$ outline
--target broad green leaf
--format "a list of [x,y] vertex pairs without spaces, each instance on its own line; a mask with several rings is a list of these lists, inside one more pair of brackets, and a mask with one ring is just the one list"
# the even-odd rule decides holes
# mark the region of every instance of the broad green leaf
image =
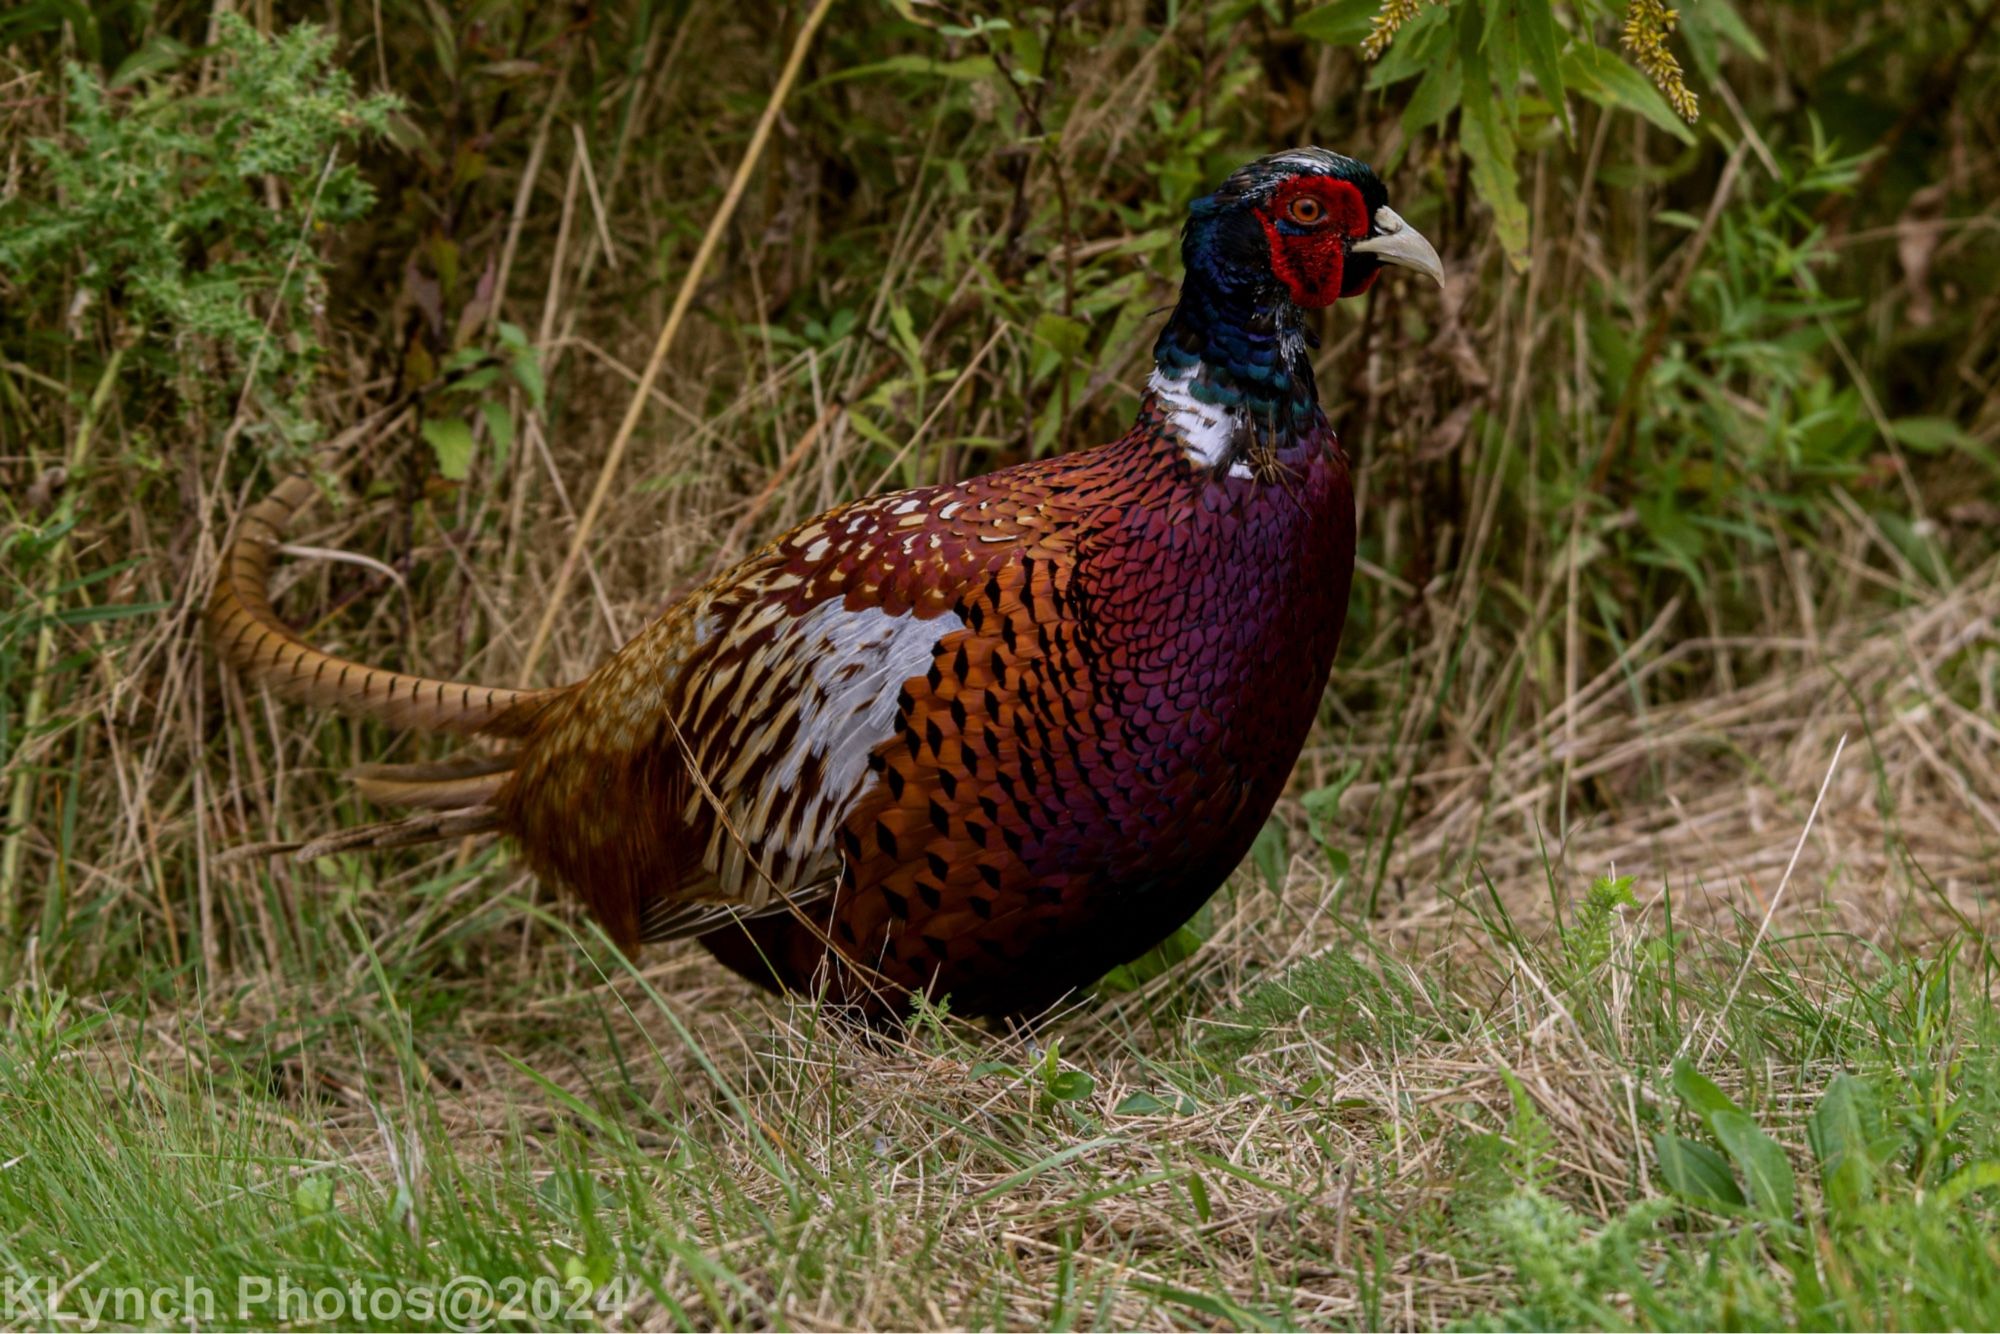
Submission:
[[1917,416],[1898,419],[1892,423],[1892,431],[1898,441],[1905,446],[1922,453],[1939,453],[1976,444],[1975,440],[1957,423],[1949,418],[1932,416]]
[[1001,1061],[988,1060],[975,1064],[968,1073],[968,1078],[976,1080],[1000,1075],[1017,1081],[1025,1076],[1017,1066]]
[[1687,7],[1700,12],[1703,22],[1711,25],[1730,42],[1758,62],[1768,62],[1768,52],[1760,40],[1748,26],[1729,0],[1700,0],[1699,4]]
[[1654,1151],[1664,1179],[1670,1190],[1687,1202],[1699,1205],[1742,1206],[1744,1199],[1725,1158],[1708,1146],[1673,1135],[1657,1132],[1653,1138]]
[[1862,1081],[1844,1073],[1830,1082],[1807,1122],[1808,1139],[1820,1166],[1823,1195],[1835,1216],[1848,1216],[1873,1194],[1875,1166],[1871,1146],[1879,1131],[1881,1117],[1871,1089]]
[[1265,822],[1252,845],[1251,854],[1253,863],[1268,886],[1275,892],[1282,892],[1285,884],[1288,861],[1288,842],[1285,825],[1274,817]]
[[1190,1172],[1186,1180],[1188,1191],[1198,1217],[1204,1223],[1212,1220],[1212,1206],[1204,1178],[1198,1172]]
[[1080,1071],[1058,1071],[1046,1080],[1045,1086],[1050,1096],[1058,1101],[1075,1101],[1088,1098],[1094,1090],[1094,1078],[1088,1074]]
[[[1703,80],[1712,83],[1719,78],[1721,71],[1720,42],[1716,32],[1696,18],[1680,24],[1680,32],[1694,69]],[[1698,10],[1703,6],[1698,3],[1685,8]]]
[[130,54],[120,64],[109,81],[109,88],[120,88],[153,75],[169,72],[178,67],[190,53],[190,48],[181,42],[165,35],[155,38]]
[[[488,365],[461,377],[454,383],[454,388],[463,393],[475,394],[489,388],[499,380],[501,373],[500,368]],[[480,355],[475,348],[475,355]]]
[[315,1218],[328,1213],[332,1208],[334,1192],[333,1182],[325,1177],[308,1177],[298,1182],[293,1193],[294,1214],[301,1219]]
[[2000,1187],[2000,1160],[1986,1160],[1969,1165],[1957,1173],[1936,1191],[1935,1198],[1939,1205],[1947,1208],[1955,1206],[1973,1191]]
[[516,381],[528,395],[531,403],[538,412],[546,410],[546,385],[536,352],[531,348],[515,354],[511,368]]
[[898,344],[914,368],[923,364],[922,346],[914,330],[913,319],[907,307],[899,303],[890,307],[889,318]]
[[1795,1183],[1791,1167],[1781,1146],[1762,1131],[1748,1113],[1732,1110],[1716,1112],[1710,1120],[1711,1128],[1748,1183],[1750,1199],[1767,1217],[1788,1221],[1792,1216],[1795,1199]]
[[1308,791],[1300,798],[1309,813],[1331,819],[1337,814],[1339,804],[1345,793],[1361,775],[1364,769],[1363,762],[1356,761],[1349,764],[1328,784]]
[[1114,1115],[1153,1115],[1178,1112],[1179,1108],[1174,1103],[1147,1092],[1135,1092],[1122,1099],[1114,1110]]
[[1867,1084],[1851,1075],[1841,1074],[1830,1081],[1807,1122],[1809,1144],[1822,1167],[1828,1167],[1844,1154],[1858,1151],[1864,1153],[1873,1137],[1870,1127],[1880,1120],[1873,1093]]
[[[1045,76],[1044,61],[1048,53],[1041,33],[1028,26],[1008,25],[1006,30],[1007,40],[1013,56],[1013,76],[1017,83],[1025,84],[1038,81]],[[1005,20],[980,20],[990,29]]]
[[1487,17],[1482,38],[1482,48],[1485,53],[1500,108],[1510,129],[1518,130],[1521,62],[1521,42],[1514,0],[1488,0],[1492,10]]
[[845,421],[858,434],[870,442],[893,453],[899,451],[901,447],[898,442],[891,438],[881,427],[859,412],[851,410],[845,416]]
[[1610,51],[1590,44],[1573,44],[1563,55],[1560,62],[1563,79],[1580,93],[1603,106],[1631,110],[1684,143],[1694,144],[1694,135],[1644,75]]
[[1338,46],[1357,45],[1372,31],[1373,18],[1381,9],[1380,0],[1335,0],[1303,14],[1293,24],[1294,31],[1318,41]]
[[1306,815],[1309,835],[1325,850],[1332,873],[1338,878],[1345,877],[1350,867],[1349,855],[1338,847],[1338,842],[1344,828],[1339,818],[1339,806],[1342,795],[1362,773],[1362,764],[1356,762],[1348,766],[1331,784],[1306,792],[1300,799]]
[[521,328],[505,321],[498,323],[497,329],[503,343],[510,352],[510,366],[515,380],[529,396],[531,403],[538,412],[546,409],[546,384],[537,352]]
[[1829,1164],[1823,1165],[1821,1172],[1822,1193],[1830,1213],[1837,1218],[1849,1218],[1874,1195],[1875,1175],[1873,1165],[1865,1155],[1850,1152],[1841,1155]]
[[1683,1058],[1675,1060],[1672,1077],[1673,1087],[1685,1106],[1713,1130],[1712,1117],[1719,1112],[1742,1112],[1738,1105],[1697,1070],[1692,1063]]
[[1471,163],[1474,188],[1493,212],[1496,236],[1515,269],[1525,268],[1529,237],[1529,219],[1520,194],[1515,162],[1516,146],[1512,131],[1496,108],[1486,57],[1480,49],[1481,32],[1477,7],[1467,6],[1461,26],[1459,51],[1465,68],[1462,95],[1461,143]]
[[1565,87],[1560,64],[1561,35],[1554,18],[1551,0],[1517,0],[1522,50],[1528,68],[1544,96],[1553,106],[1566,134],[1573,132],[1566,105]]
[[503,403],[490,399],[480,403],[480,410],[495,448],[496,468],[503,467],[510,457],[515,434],[512,414]]
[[1164,941],[1136,959],[1109,971],[1094,986],[1107,994],[1118,994],[1134,990],[1192,956],[1213,932],[1212,910],[1205,905],[1190,923],[1179,928]]
[[616,1259],[602,1251],[594,1251],[589,1256],[569,1255],[563,1259],[563,1271],[564,1287],[569,1288],[580,1282],[587,1285],[586,1292],[594,1292],[605,1287],[618,1272]]
[[471,425],[462,418],[428,418],[421,425],[421,433],[433,449],[439,473],[447,479],[461,482],[468,477],[474,441]]
[[1434,62],[1419,84],[1406,105],[1402,118],[1402,127],[1406,136],[1411,136],[1440,122],[1460,104],[1463,70],[1455,50],[1441,60]]
[[953,39],[975,38],[987,33],[1015,33],[1015,26],[1006,20],[979,15],[973,16],[970,27],[951,23],[938,24],[937,29],[939,35]]
[[1045,312],[1037,317],[1033,330],[1033,337],[1065,358],[1074,358],[1083,351],[1087,343],[1089,326],[1082,321],[1053,312]]

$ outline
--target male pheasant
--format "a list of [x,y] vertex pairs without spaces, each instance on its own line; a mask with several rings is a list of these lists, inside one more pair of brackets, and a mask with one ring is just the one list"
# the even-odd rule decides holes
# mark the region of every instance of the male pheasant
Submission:
[[1029,1014],[1151,947],[1189,918],[1242,859],[1285,785],[1328,679],[1349,596],[1356,537],[1348,463],[1319,406],[1302,312],[1366,291],[1386,263],[1442,277],[1436,251],[1388,206],[1385,187],[1365,164],[1314,147],[1256,160],[1192,206],[1183,237],[1185,280],[1133,427],[1116,443],[967,480],[857,500],[807,522],[686,597],[580,683],[536,692],[486,689],[394,674],[336,659],[304,644],[275,615],[265,588],[271,556],[312,485],[293,477],[247,514],[223,564],[209,616],[221,652],[245,674],[293,696],[403,725],[499,738],[512,748],[466,765],[372,766],[356,778],[375,800],[430,811],[344,841],[384,845],[494,828],[512,839],[538,874],[575,892],[620,946],[696,934],[726,964],[772,987],[813,988],[879,1013],[917,992],[949,996],[961,1014]]

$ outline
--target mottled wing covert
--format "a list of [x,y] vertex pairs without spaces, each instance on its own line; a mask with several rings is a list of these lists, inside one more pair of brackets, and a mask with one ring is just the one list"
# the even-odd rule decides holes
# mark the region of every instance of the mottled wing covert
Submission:
[[700,589],[627,645],[580,689],[556,703],[502,798],[507,826],[531,852],[537,871],[578,889],[622,944],[701,932],[737,919],[817,900],[831,891],[841,870],[835,832],[878,778],[869,757],[894,734],[905,682],[931,672],[941,639],[963,628],[956,610],[966,587],[1006,561],[1023,536],[1018,505],[1001,512],[955,489],[932,488],[860,501],[810,523]]

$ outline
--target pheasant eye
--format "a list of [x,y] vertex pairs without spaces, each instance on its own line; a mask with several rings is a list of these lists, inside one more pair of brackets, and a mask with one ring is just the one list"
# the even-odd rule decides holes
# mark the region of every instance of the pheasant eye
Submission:
[[1291,202],[1288,209],[1288,214],[1292,221],[1306,225],[1318,224],[1325,216],[1325,208],[1320,200],[1310,195],[1302,195]]

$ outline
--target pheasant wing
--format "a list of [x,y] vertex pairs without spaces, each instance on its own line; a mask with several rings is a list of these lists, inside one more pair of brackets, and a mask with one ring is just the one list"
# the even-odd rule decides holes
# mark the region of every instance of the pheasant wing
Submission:
[[1038,489],[1016,477],[1004,505],[977,482],[886,495],[839,508],[793,532],[691,595],[548,710],[501,798],[504,822],[541,873],[578,891],[622,944],[701,932],[737,919],[804,905],[830,895],[842,871],[836,831],[881,778],[871,758],[895,737],[908,686],[935,671],[941,640],[962,628],[964,595],[1010,561],[1037,525]]

